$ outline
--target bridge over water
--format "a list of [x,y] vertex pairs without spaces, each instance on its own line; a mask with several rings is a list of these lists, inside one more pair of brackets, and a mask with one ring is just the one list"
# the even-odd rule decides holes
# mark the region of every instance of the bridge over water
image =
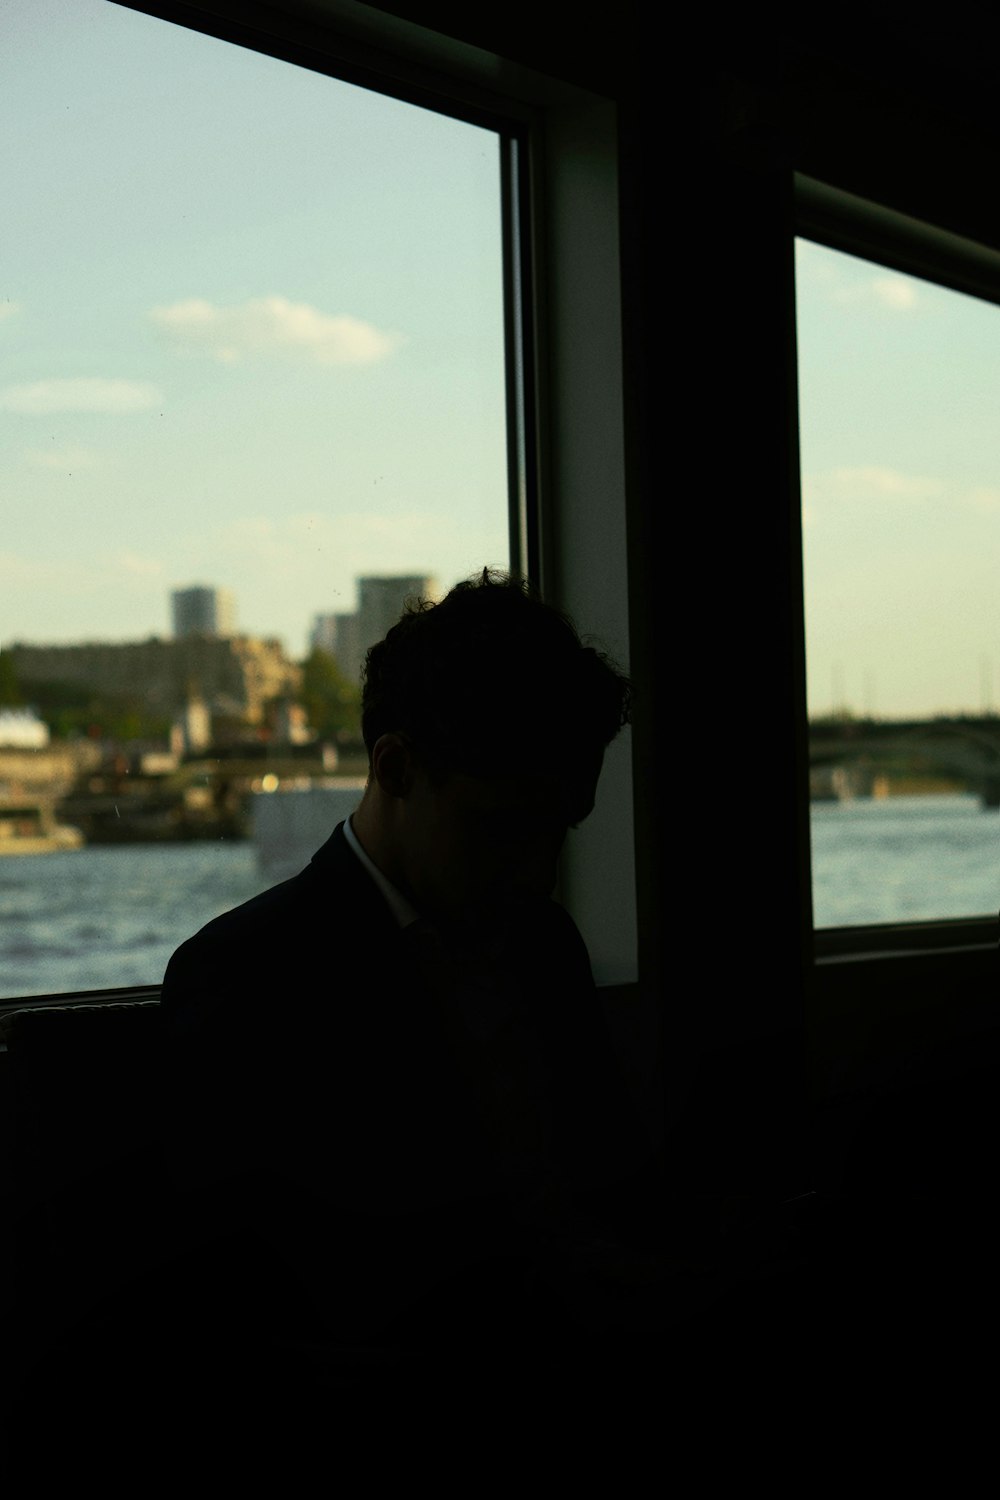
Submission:
[[1000,807],[1000,715],[899,721],[848,720],[813,721],[809,727],[810,779],[814,797],[843,795],[842,787],[854,795],[870,795],[880,778],[892,775],[934,775],[960,783],[979,796],[984,806]]

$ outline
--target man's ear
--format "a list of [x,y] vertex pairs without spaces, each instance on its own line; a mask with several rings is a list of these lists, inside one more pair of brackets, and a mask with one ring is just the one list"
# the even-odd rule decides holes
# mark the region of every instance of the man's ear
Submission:
[[406,736],[393,732],[379,737],[372,749],[372,773],[380,788],[387,795],[395,798],[407,796],[413,784],[414,772],[414,760],[412,747]]

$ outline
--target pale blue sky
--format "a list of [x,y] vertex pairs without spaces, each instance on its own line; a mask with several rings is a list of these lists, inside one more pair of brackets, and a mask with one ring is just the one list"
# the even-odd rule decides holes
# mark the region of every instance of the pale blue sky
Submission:
[[885,718],[1000,709],[1000,308],[801,240],[796,251],[800,422],[809,706],[814,715],[846,702],[853,711]]
[[232,588],[241,629],[283,638],[289,651],[301,654],[314,613],[354,608],[354,577],[364,573],[432,573],[446,586],[485,564],[505,566],[507,545],[498,137],[491,133],[96,0],[9,0],[0,14],[0,197],[4,206],[0,266],[0,642],[140,638],[170,634],[169,591],[195,582]]
[[[498,140],[493,134],[96,0],[9,0],[0,14],[0,128],[4,214],[0,261],[0,642],[138,638],[169,633],[169,590],[195,582],[234,590],[241,629],[280,637],[300,654],[314,613],[354,608],[354,577],[369,572],[435,573],[445,586],[483,565],[507,562]],[[994,537],[1000,518],[1000,309],[799,240],[797,266],[809,697],[813,714],[840,703],[884,717],[1000,707],[1000,614]]]

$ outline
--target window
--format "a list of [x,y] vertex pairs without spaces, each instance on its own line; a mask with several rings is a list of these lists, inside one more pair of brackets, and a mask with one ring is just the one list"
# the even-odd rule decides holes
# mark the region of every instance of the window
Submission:
[[987,249],[799,177],[796,300],[805,613],[810,757],[812,894],[817,930],[992,919],[1000,901],[996,854],[1000,755],[998,651],[1000,619],[992,567],[993,539],[1000,502],[1000,461],[990,403],[1000,369],[1000,257]]
[[[504,564],[511,552],[627,664],[613,115],[610,106],[516,70],[494,96],[492,59],[449,44],[447,76],[439,38],[352,5],[335,6],[336,34],[276,16],[273,35],[246,34],[235,19],[183,12],[206,36],[155,18],[169,7],[100,4],[75,8],[67,52],[92,82],[111,64],[119,105],[132,124],[122,145],[137,187],[131,191],[114,155],[97,156],[95,188],[124,215],[117,230],[98,220],[92,195],[78,182],[47,227],[41,206],[28,210],[38,268],[53,259],[66,279],[79,272],[83,245],[93,256],[96,291],[65,281],[60,305],[12,291],[3,333],[21,361],[6,385],[4,419],[15,426],[38,487],[87,497],[47,532],[47,589],[64,607],[73,565],[90,541],[90,518],[104,510],[114,539],[97,544],[87,632],[134,637],[138,606],[165,615],[169,593],[193,583],[232,590],[239,615],[261,606],[260,573],[221,568],[220,532],[285,579],[301,642],[316,614],[352,613],[359,601],[317,592],[302,604],[303,559],[326,579],[335,565],[344,594],[356,576],[434,572],[445,587],[483,561]],[[599,982],[634,978],[635,949],[628,736],[610,754],[598,809],[566,854],[562,893],[589,941]],[[149,951],[150,971],[88,972],[69,932],[62,975],[33,989],[15,978],[5,995],[156,984],[164,966],[153,926],[111,932],[122,911],[105,891],[92,937],[96,953]],[[338,196],[317,142],[334,137],[337,152],[361,149],[393,171],[405,208],[392,243],[394,299],[380,303],[371,185],[357,172]],[[356,505],[361,522],[390,540],[421,512],[421,553],[370,549],[347,566],[327,496],[384,486],[379,511]],[[385,455],[405,401],[397,351],[410,336],[428,352],[422,396],[440,400],[414,427],[419,459]],[[190,111],[168,111],[203,174],[194,193],[170,178],[170,140],[144,111],[177,95],[157,68],[169,56],[192,89]],[[455,556],[448,527],[431,513],[442,454],[449,484],[477,497],[478,519]],[[123,451],[148,467],[142,506],[127,501],[137,472],[117,457],[118,512],[93,427],[108,433],[124,415],[135,419]],[[82,67],[93,24],[110,20],[145,52],[144,87],[138,90],[117,45]],[[59,946],[52,901],[25,893],[5,860],[7,910],[46,908],[29,941],[52,955]],[[169,570],[149,538],[173,546],[191,485],[207,535]],[[78,172],[103,125],[101,102],[91,97],[63,151]],[[240,483],[269,493],[275,502],[214,515],[215,499],[239,463]],[[10,102],[28,144],[34,68],[19,68],[21,94]],[[431,268],[439,299],[423,295],[428,259],[415,251],[418,222],[438,234]],[[44,7],[26,7],[17,42],[27,52],[45,31]],[[367,254],[349,264],[343,252],[348,223],[368,234]],[[147,362],[155,357],[187,375],[180,397]],[[249,398],[237,417],[218,396],[226,378]],[[38,628],[4,620],[0,642],[29,638]],[[420,137],[440,148],[433,170],[416,166]],[[233,78],[243,102],[223,101],[214,68]],[[361,386],[342,380],[336,402],[316,380],[361,373]],[[208,445],[221,430],[235,430],[236,458]],[[292,630],[275,612],[255,627],[264,637]],[[449,347],[446,318],[465,307],[466,327]],[[115,350],[128,321],[149,343]],[[287,254],[299,290],[285,291],[276,272]],[[447,365],[457,347],[466,379],[449,387]],[[417,329],[407,327],[403,290],[419,302]],[[47,346],[26,323],[43,303]],[[306,486],[309,498],[285,508],[290,480]],[[47,364],[62,340],[73,330],[57,376]],[[146,229],[148,253],[129,256],[129,241]],[[443,168],[445,141],[457,145],[461,165]],[[115,624],[114,570],[127,587]],[[206,907],[164,949],[215,913]],[[404,145],[385,122],[406,117]],[[252,375],[263,364],[272,374],[254,393]],[[262,259],[273,272],[266,291],[259,281]],[[425,463],[417,502],[408,486]],[[595,850],[602,850],[602,880],[593,879]],[[309,109],[330,111],[321,131]],[[227,893],[221,910],[252,891]],[[82,235],[66,232],[74,213]]]

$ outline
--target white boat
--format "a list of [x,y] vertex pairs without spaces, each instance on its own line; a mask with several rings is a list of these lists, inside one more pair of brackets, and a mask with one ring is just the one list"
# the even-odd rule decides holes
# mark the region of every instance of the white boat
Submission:
[[263,790],[251,793],[252,833],[255,846],[258,870],[276,882],[290,878],[302,870],[340,822],[344,821],[360,804],[366,784],[364,777],[335,779],[306,783],[282,783],[275,777],[265,777]]
[[0,805],[0,855],[34,854],[54,852],[82,847],[85,841],[82,831],[74,826],[58,824],[50,811],[40,804]]

